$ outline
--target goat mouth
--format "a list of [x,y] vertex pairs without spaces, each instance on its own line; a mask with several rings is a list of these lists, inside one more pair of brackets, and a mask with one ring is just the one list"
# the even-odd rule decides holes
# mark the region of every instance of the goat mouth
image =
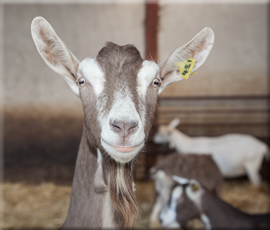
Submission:
[[119,152],[126,153],[130,152],[139,147],[142,145],[143,145],[144,141],[143,141],[140,143],[136,145],[132,146],[115,146],[111,144],[110,144],[102,138],[101,140],[111,147],[118,151]]
[[127,153],[132,151],[137,147],[114,147],[118,152]]
[[122,163],[126,163],[133,159],[141,149],[143,147],[144,143],[144,141],[136,145],[132,146],[114,146],[110,144],[107,142],[102,138],[101,141],[102,145],[104,148],[112,158],[118,162]]

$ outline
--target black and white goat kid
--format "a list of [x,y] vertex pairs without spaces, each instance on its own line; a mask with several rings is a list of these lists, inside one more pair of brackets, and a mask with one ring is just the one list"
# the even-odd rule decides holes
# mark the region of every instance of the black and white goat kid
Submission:
[[205,229],[270,229],[270,213],[264,214],[247,214],[235,208],[218,197],[214,194],[210,192],[196,180],[193,179],[189,180],[181,177],[173,176],[173,179],[178,183],[172,190],[170,199],[167,204],[162,210],[160,214],[160,219],[162,226],[170,228],[184,226],[189,218],[200,218],[205,225]]

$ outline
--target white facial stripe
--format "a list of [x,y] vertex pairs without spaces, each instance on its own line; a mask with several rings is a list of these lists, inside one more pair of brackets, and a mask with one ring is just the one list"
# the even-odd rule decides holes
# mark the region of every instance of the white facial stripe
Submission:
[[[137,91],[140,98],[144,101],[145,99],[148,87],[153,79],[156,77],[159,72],[159,67],[155,62],[146,60],[142,62],[142,67],[138,73],[137,80]],[[140,112],[142,120],[142,124],[144,127],[145,123],[145,114],[146,116],[145,106],[140,104],[139,107]]]
[[160,215],[160,217],[162,221],[162,225],[166,227],[173,227],[176,225],[181,226],[176,222],[177,212],[176,214],[176,209],[178,198],[179,200],[182,195],[183,191],[183,188],[180,186],[176,186],[178,187],[175,187],[172,193],[171,198],[170,204],[163,209]]
[[159,67],[155,62],[146,60],[142,62],[142,67],[138,73],[137,82],[138,86],[137,87],[137,91],[139,95],[140,96],[144,99],[146,95],[147,89],[151,82],[157,75],[159,71]]
[[114,95],[114,99],[112,108],[110,112],[110,116],[112,117],[116,117],[116,114],[121,117],[121,116],[130,118],[130,120],[139,119],[139,115],[137,112],[135,104],[132,99],[132,95],[131,94],[128,90],[128,87],[123,86],[121,90],[120,89],[115,91]]
[[182,195],[183,191],[183,187],[182,186],[179,186],[175,187],[172,193],[170,208],[176,211],[177,201]]
[[[114,96],[111,109],[107,115],[104,113],[100,112],[100,115],[98,119],[100,123],[102,132],[101,133],[101,143],[103,147],[112,158],[118,162],[123,163],[128,162],[134,158],[142,148],[144,145],[144,140],[145,136],[144,129],[144,123],[136,109],[135,105],[128,87],[124,85],[116,90]],[[137,131],[126,139],[124,143],[122,138],[119,134],[114,132],[111,128],[110,121],[116,120],[128,120],[137,122],[138,126]],[[129,152],[120,152],[116,149],[119,148],[125,149],[132,148]]]
[[172,175],[173,180],[179,183],[180,184],[188,184],[189,182],[190,181],[186,178],[180,177],[174,175],[173,177]]
[[[95,59],[87,58],[81,62],[79,66],[78,77],[85,77],[89,83],[93,86],[94,90],[95,93],[97,97],[101,94],[104,88],[104,85],[105,81],[106,81],[104,72],[101,69],[99,65]],[[81,72],[83,76],[79,76],[80,72]]]

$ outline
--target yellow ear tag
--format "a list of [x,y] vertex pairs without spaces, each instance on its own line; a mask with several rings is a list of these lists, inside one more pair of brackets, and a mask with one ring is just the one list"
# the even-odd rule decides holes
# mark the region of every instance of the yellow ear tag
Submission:
[[[179,71],[181,75],[182,78],[187,79],[188,79],[189,76],[192,71],[194,65],[196,61],[195,59],[191,58],[188,59],[182,62],[177,63],[176,65],[179,69]],[[192,75],[196,74],[196,71],[192,74]]]
[[199,188],[196,184],[192,183],[191,186],[193,192],[194,190],[194,192],[198,190],[199,190]]

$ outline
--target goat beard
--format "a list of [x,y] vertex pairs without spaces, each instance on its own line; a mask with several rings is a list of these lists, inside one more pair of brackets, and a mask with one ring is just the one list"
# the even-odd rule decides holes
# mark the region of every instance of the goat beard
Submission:
[[135,218],[138,213],[138,206],[135,195],[133,191],[133,178],[131,166],[131,162],[123,164],[117,162],[111,159],[110,164],[111,171],[110,178],[110,193],[113,204],[116,209],[120,214],[123,219],[124,223],[124,228],[131,228],[133,224]]

